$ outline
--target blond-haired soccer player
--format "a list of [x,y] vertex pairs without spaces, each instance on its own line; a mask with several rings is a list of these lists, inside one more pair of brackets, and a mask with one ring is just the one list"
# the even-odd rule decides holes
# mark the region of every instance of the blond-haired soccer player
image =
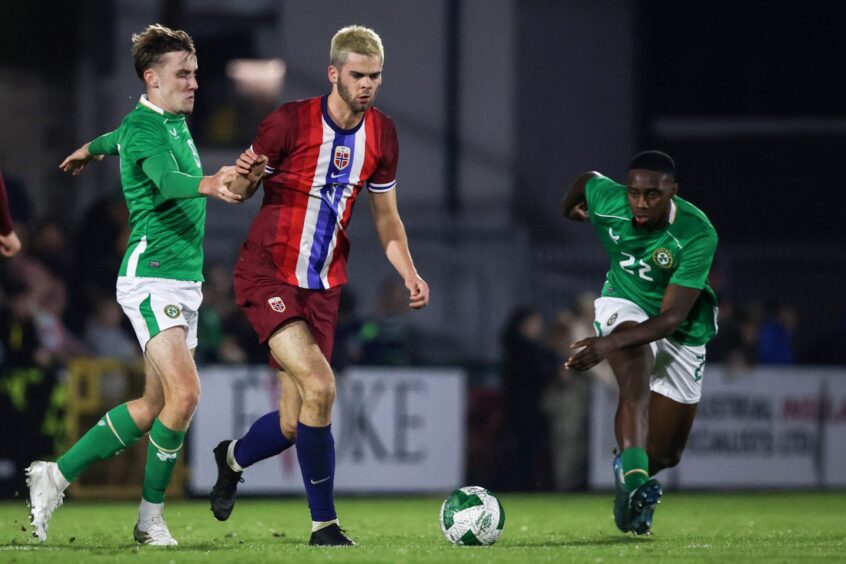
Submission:
[[42,541],[46,540],[50,516],[62,502],[64,489],[91,464],[111,457],[132,445],[149,431],[149,440],[142,497],[134,533],[137,542],[154,545],[177,545],[163,518],[163,497],[201,390],[192,353],[197,344],[197,314],[202,298],[201,292],[206,196],[232,203],[243,200],[227,188],[236,175],[233,167],[225,167],[212,176],[203,176],[200,159],[184,118],[193,111],[197,82],[197,56],[189,34],[154,24],[132,38],[132,53],[137,73],[146,86],[146,93],[117,129],[84,145],[61,162],[60,169],[78,174],[92,161],[108,154],[120,156],[122,189],[130,212],[131,233],[117,281],[117,299],[132,324],[145,357],[146,382],[143,396],[113,408],[55,462],[36,461],[27,469],[34,534]]
[[280,409],[258,419],[241,439],[223,441],[213,450],[219,474],[210,499],[215,518],[227,520],[234,506],[237,484],[244,469],[295,444],[312,518],[311,545],[354,545],[339,526],[334,504],[335,451],[330,420],[335,396],[335,377],[329,363],[337,318],[341,286],[346,282],[346,264],[349,248],[346,230],[357,195],[366,188],[377,231],[386,255],[408,288],[410,308],[426,307],[430,290],[415,269],[396,201],[397,137],[393,121],[372,105],[382,81],[384,54],[381,40],[374,31],[357,25],[342,28],[332,39],[328,75],[332,92],[323,96],[285,104],[263,119],[253,145],[238,158],[237,167],[240,174],[231,189],[251,197],[262,180],[265,192],[262,206],[253,223],[235,269],[235,298],[252,324],[260,341],[267,344],[281,381]]

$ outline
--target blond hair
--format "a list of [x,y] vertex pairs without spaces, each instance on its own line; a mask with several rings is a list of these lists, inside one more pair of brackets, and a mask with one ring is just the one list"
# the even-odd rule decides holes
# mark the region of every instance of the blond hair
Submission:
[[143,80],[144,71],[160,63],[162,56],[170,52],[187,52],[191,55],[197,55],[192,38],[185,32],[181,30],[173,30],[160,24],[151,24],[143,32],[132,35],[131,40],[133,45],[131,50],[137,75]]
[[330,53],[330,65],[339,68],[343,67],[350,53],[373,57],[377,57],[384,63],[384,51],[381,39],[377,33],[371,29],[357,25],[352,25],[340,29],[331,40]]

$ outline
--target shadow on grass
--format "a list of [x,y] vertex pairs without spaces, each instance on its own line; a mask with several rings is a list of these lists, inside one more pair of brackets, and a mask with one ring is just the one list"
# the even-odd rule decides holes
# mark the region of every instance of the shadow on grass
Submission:
[[535,540],[529,539],[509,542],[502,545],[503,549],[512,548],[549,547],[562,547],[607,546],[620,545],[629,543],[652,542],[652,539],[627,536],[621,536],[617,537],[602,537],[594,539],[564,539],[560,540],[540,539]]
[[241,549],[245,546],[241,543],[209,543],[183,544],[175,546],[165,547],[146,546],[130,543],[123,545],[114,545],[102,546],[87,544],[83,542],[48,543],[44,544],[38,543],[31,543],[14,542],[0,544],[0,552],[18,550],[35,553],[40,551],[44,552],[63,551],[89,552],[96,555],[119,554],[130,552],[138,553],[147,551],[162,552],[221,551]]

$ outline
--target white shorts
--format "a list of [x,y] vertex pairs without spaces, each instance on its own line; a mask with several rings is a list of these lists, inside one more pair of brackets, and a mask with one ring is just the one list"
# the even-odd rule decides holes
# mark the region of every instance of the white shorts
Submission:
[[168,279],[147,277],[128,277],[120,276],[117,281],[116,293],[118,302],[131,322],[143,353],[150,339],[166,329],[178,326],[187,327],[186,342],[189,350],[197,347],[198,310],[202,301],[201,283]]
[[[691,346],[678,343],[665,338],[649,343],[655,359],[650,382],[650,390],[680,403],[694,404],[699,402],[701,395],[701,385],[706,359],[706,345]],[[650,318],[641,307],[628,300],[610,297],[600,297],[595,302],[595,328],[599,336],[608,336],[621,322],[630,321],[640,323]]]

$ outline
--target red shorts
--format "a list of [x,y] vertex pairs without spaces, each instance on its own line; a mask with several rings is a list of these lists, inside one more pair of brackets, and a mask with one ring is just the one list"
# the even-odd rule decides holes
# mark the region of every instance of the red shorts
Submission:
[[[279,327],[295,319],[303,319],[309,328],[313,337],[328,361],[331,357],[339,308],[341,288],[337,287],[326,290],[314,290],[297,287],[281,282],[263,280],[261,284],[250,283],[236,273],[234,285],[236,300],[256,332],[261,343],[265,343]],[[271,366],[278,368],[275,362],[271,357]]]

